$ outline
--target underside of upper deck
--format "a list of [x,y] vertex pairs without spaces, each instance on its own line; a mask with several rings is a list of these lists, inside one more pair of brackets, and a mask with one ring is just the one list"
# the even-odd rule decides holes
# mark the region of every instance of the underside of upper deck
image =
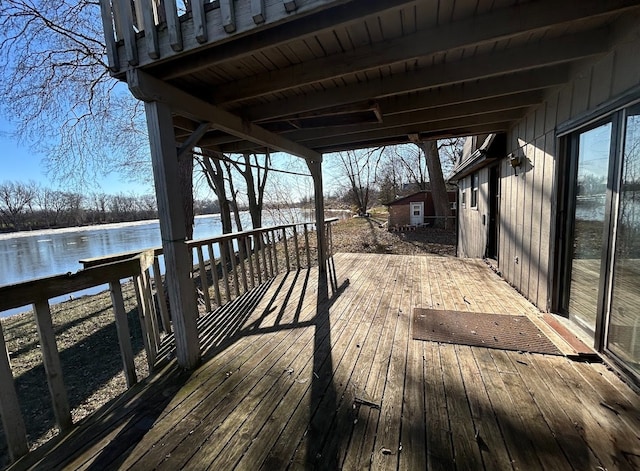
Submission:
[[171,102],[177,141],[223,152],[283,150],[299,156],[309,149],[319,153],[451,136],[463,136],[508,130],[529,108],[542,103],[545,90],[567,82],[573,68],[583,61],[606,53],[638,17],[638,1],[556,1],[342,0],[194,1],[183,8],[168,0],[157,2],[124,2],[103,0],[103,9],[113,75],[127,82],[140,99]]
[[33,466],[43,469],[417,469],[637,469],[640,464],[640,398],[601,363],[577,363],[565,357],[414,340],[411,318],[415,307],[527,316],[537,321],[538,311],[481,261],[446,257],[361,254],[336,254],[339,288],[335,293],[319,281],[317,268],[281,275],[262,291],[249,293],[221,317],[209,317],[200,324],[204,364],[189,374],[171,364],[81,425],[53,447],[45,446],[14,464],[14,470]]

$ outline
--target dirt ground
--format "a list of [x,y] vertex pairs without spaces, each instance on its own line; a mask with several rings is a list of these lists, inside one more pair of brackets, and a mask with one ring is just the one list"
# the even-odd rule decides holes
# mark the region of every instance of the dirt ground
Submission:
[[[77,422],[126,390],[110,297],[108,291],[96,295],[79,297],[52,307],[54,327],[74,422]],[[38,343],[38,337],[32,314],[29,312],[1,320],[31,447],[35,448],[57,434]],[[455,232],[435,229],[425,229],[412,232],[388,232],[383,226],[385,214],[376,214],[370,218],[354,218],[342,220],[334,225],[332,237],[334,252],[347,252],[393,254],[433,253],[448,256],[455,256]],[[148,372],[141,336],[134,294],[130,283],[124,285],[125,304],[128,312],[138,378],[145,378]],[[0,470],[9,463],[4,433],[0,429]]]

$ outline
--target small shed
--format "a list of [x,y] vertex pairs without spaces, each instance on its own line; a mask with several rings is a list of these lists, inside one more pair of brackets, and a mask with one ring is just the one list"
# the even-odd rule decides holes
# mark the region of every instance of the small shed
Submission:
[[[406,229],[413,229],[417,227],[430,226],[434,224],[436,218],[435,213],[432,194],[430,190],[422,190],[397,199],[391,202],[386,204],[389,211],[388,224],[389,230]],[[451,219],[456,217],[456,191],[447,191],[452,210],[450,215]]]

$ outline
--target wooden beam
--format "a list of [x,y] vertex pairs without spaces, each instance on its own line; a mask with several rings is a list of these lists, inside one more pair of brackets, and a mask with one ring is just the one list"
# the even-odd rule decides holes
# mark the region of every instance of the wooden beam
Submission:
[[336,88],[326,89],[316,93],[298,96],[254,108],[252,112],[252,118],[258,118],[265,115],[265,109],[272,110],[277,109],[278,116],[287,116],[299,113],[368,100],[376,100],[396,94],[414,92],[518,72],[532,71],[539,68],[566,63],[606,52],[608,47],[607,35],[606,31],[586,33],[567,38],[559,38],[540,42],[535,45],[528,45],[474,57],[456,62],[439,64],[428,68],[408,71],[402,75],[373,78],[364,83],[360,82]]
[[[539,90],[561,85],[569,79],[569,68],[567,64],[556,66],[516,73],[498,77],[492,77],[468,83],[456,84],[445,87],[378,99],[375,103],[379,106],[383,116],[405,112],[409,110],[426,109],[469,102],[478,100],[515,94],[528,91]],[[290,117],[281,115],[280,102],[271,103],[242,109],[241,113],[250,120],[259,122],[283,120]],[[302,112],[292,116],[331,116],[334,109],[338,113],[352,110],[370,109],[370,105],[366,102],[321,109],[309,112]]]
[[[425,132],[419,133],[421,140],[427,140],[471,136],[496,132],[506,132],[512,124],[511,122],[497,122],[463,127],[455,129]],[[371,148],[386,145],[403,144],[409,142],[407,135],[398,135],[396,136],[387,136],[383,137],[379,140],[372,139],[364,143],[355,142],[349,143],[342,143],[319,148],[324,154],[349,150],[355,150],[365,148]]]
[[321,161],[322,156],[314,151],[278,135],[270,132],[259,126],[246,121],[235,115],[191,95],[177,88],[157,79],[138,69],[127,72],[127,80],[131,91],[136,98],[148,102],[157,101],[169,105],[172,110],[198,121],[210,122],[212,127],[271,149],[284,152],[307,159]]
[[[521,118],[524,114],[524,109],[515,109],[471,116],[423,123],[422,122],[412,123],[400,126],[365,130],[361,132],[354,132],[347,134],[336,133],[329,136],[322,133],[317,134],[311,140],[305,141],[308,146],[326,153],[324,149],[328,147],[354,144],[351,148],[358,148],[367,147],[369,141],[382,142],[387,139],[392,140],[399,136],[415,133],[433,132],[438,133],[453,133],[457,129],[498,122],[510,122]],[[254,150],[252,143],[245,141],[220,146],[223,152],[234,153],[240,153]]]
[[299,142],[303,142],[321,138],[328,138],[334,136],[343,136],[365,132],[411,125],[417,123],[427,126],[431,123],[447,120],[462,119],[477,115],[523,108],[542,102],[543,94],[538,91],[534,91],[521,94],[475,101],[461,104],[395,114],[383,117],[383,121],[379,123],[365,123],[314,129],[309,129],[290,131],[286,133],[288,137]]
[[431,132],[450,132],[456,129],[477,125],[497,122],[514,121],[523,117],[525,113],[526,109],[516,109],[514,110],[502,111],[460,118],[443,120],[430,123],[417,123],[378,130],[370,130],[351,134],[326,137],[320,137],[306,142],[311,148],[322,148],[333,145],[344,144],[351,142],[367,142],[368,140],[394,136],[404,134]]
[[178,161],[173,132],[171,109],[165,104],[157,102],[146,102],[145,107],[149,136],[163,248],[167,273],[166,277],[175,337],[177,361],[185,369],[193,369],[200,362],[200,351],[196,321],[198,313],[193,282],[191,278],[192,254],[186,243],[185,216],[181,198],[175,196],[181,194],[178,178]]
[[160,57],[158,32],[156,26],[154,16],[154,8],[152,0],[140,0],[142,5],[143,24],[147,54],[152,59],[157,59]]
[[[415,5],[419,0],[369,0],[362,2],[348,2],[312,14],[309,18],[304,17],[265,29],[254,32],[250,35],[234,38],[233,42],[225,42],[210,48],[194,57],[177,58],[169,64],[159,64],[153,68],[153,74],[159,78],[167,80],[191,74],[216,65],[231,59],[237,59],[255,54],[273,47],[286,44],[295,39],[313,36],[323,31],[327,31],[340,27],[344,28],[352,24],[361,22],[364,18],[376,15],[405,6]],[[263,0],[252,0],[251,18],[255,24],[262,24],[267,21],[278,20],[267,15],[267,9]],[[223,38],[209,37],[212,42]],[[258,22],[264,17],[264,22]]]
[[599,0],[560,2],[556,0],[542,0],[499,9],[486,14],[424,30],[392,40],[372,44],[339,54],[323,57],[236,81],[233,87],[222,87],[210,97],[213,103],[227,103],[284,91],[321,81],[332,79],[433,55],[463,48],[471,48],[515,37],[524,37],[548,28],[605,14],[610,15],[631,7],[638,8],[637,2],[625,1],[603,2]]

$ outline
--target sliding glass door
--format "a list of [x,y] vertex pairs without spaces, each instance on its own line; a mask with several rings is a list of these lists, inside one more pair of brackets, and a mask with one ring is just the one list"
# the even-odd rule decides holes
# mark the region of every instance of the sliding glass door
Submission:
[[599,291],[601,283],[601,273],[607,199],[606,197],[610,163],[612,123],[608,122],[578,134],[573,139],[574,154],[577,158],[577,164],[573,204],[575,217],[571,251],[571,269],[568,306],[569,316],[591,334],[595,334]]
[[568,136],[569,162],[568,173],[569,179],[566,209],[571,217],[566,219],[568,240],[564,243],[566,267],[562,308],[571,320],[592,336],[594,345],[610,354],[622,367],[640,380],[640,103],[612,113],[597,124],[578,130]]
[[613,262],[611,300],[608,323],[607,348],[618,357],[630,368],[640,375],[640,105],[628,110],[625,117],[624,138],[617,210],[617,223],[615,227],[615,257]]

